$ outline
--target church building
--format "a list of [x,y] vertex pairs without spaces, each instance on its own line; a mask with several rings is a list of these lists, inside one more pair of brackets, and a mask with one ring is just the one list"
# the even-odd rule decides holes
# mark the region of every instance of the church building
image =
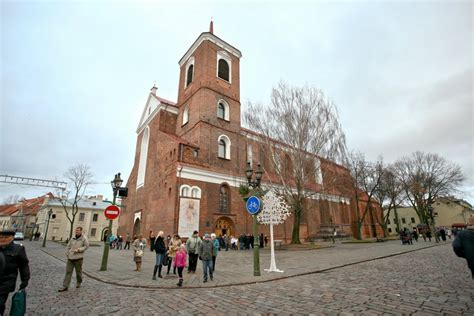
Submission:
[[[245,172],[248,160],[254,168],[261,163],[265,171],[262,181],[262,188],[267,182],[276,180],[266,148],[258,134],[241,126],[240,76],[240,59],[242,55],[239,50],[214,34],[211,21],[210,31],[201,34],[179,61],[180,73],[177,103],[158,97],[156,86],[151,89],[137,129],[137,141],[134,165],[128,180],[128,197],[124,199],[120,217],[118,234],[142,234],[147,237],[149,231],[164,231],[165,235],[178,234],[182,237],[189,237],[195,229],[202,233],[215,233],[219,235],[238,236],[242,234],[252,233],[252,220],[239,193],[239,185],[247,183]],[[354,236],[354,216],[355,208],[351,203],[352,198],[350,190],[333,190],[334,194],[320,194],[308,203],[312,205],[302,218],[300,232],[301,240],[319,236],[325,231],[336,229],[340,235]],[[347,170],[331,162],[321,159],[314,170],[314,180],[307,187],[316,189],[335,172],[347,172]],[[275,227],[275,238],[290,241],[293,221],[291,216],[285,223]],[[373,222],[363,226],[363,236],[370,236],[379,230]],[[268,236],[268,227],[259,224],[259,231]]]

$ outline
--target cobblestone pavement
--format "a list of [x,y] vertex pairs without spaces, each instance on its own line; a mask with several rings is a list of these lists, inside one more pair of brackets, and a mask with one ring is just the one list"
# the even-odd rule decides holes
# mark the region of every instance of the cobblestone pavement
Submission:
[[[431,247],[436,243],[424,242],[419,242],[412,245],[402,245],[398,240],[382,243],[344,244],[336,243],[334,248],[332,243],[322,243],[321,245],[331,247],[317,250],[276,251],[276,262],[279,269],[284,270],[284,274],[276,273],[267,273],[263,270],[270,267],[270,252],[266,247],[260,254],[261,270],[261,276],[256,279],[253,275],[253,250],[239,251],[220,251],[217,258],[216,267],[217,276],[213,282],[202,283],[202,264],[199,260],[196,274],[186,275],[185,282],[185,287],[211,287],[253,283],[285,277],[305,274],[372,259],[407,252],[426,247]],[[153,269],[155,262],[155,254],[147,251],[143,259],[142,271],[138,273],[132,271],[135,267],[132,258],[132,250],[111,250],[109,254],[108,267],[107,271],[99,271],[103,251],[103,247],[91,247],[86,252],[84,268],[88,275],[96,279],[119,285],[123,285],[160,288],[176,288],[176,275],[171,274],[163,279],[152,280]],[[49,241],[47,247],[42,249],[60,260],[65,261],[65,248],[60,244]],[[35,242],[31,246],[38,246]]]
[[[281,315],[296,314],[393,314],[442,315],[474,314],[474,283],[464,260],[455,257],[450,244],[445,244],[395,256],[361,263],[318,273],[255,284],[208,288],[157,289],[124,287],[105,283],[86,277],[82,289],[71,288],[68,292],[60,293],[56,292],[64,275],[65,266],[63,262],[39,250],[36,246],[26,243],[27,250],[31,263],[32,277],[28,291],[28,314],[63,315],[80,314],[84,315],[107,314],[132,315],[143,314],[181,314],[185,315],[198,314],[223,314],[227,315],[248,314],[277,314]],[[298,252],[304,257],[304,252]]]

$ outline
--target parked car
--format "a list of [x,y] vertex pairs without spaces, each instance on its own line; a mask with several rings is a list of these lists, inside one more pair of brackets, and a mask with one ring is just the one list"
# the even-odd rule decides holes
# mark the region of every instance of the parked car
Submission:
[[16,232],[14,236],[14,240],[24,240],[24,234],[21,232]]

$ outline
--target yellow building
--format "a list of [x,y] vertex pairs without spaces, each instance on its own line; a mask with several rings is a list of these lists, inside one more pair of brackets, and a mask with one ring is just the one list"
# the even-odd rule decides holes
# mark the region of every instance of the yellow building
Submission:
[[[469,217],[474,217],[474,211],[471,205],[466,201],[452,197],[444,197],[436,200],[433,205],[435,222],[436,227],[450,228],[454,225],[459,226],[466,225],[469,221]],[[421,222],[415,210],[411,207],[401,207],[391,211],[389,217],[389,221],[387,226],[389,234],[394,235],[398,234],[399,229],[403,230],[404,227],[411,230]],[[385,216],[387,211],[384,211]]]

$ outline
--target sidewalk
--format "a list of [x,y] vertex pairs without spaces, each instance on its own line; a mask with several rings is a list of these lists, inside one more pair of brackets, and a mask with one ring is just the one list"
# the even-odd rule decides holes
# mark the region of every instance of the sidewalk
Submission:
[[[214,280],[206,283],[202,283],[202,265],[199,260],[196,274],[188,274],[184,271],[184,288],[218,287],[256,283],[312,273],[316,273],[348,265],[396,255],[434,246],[446,244],[446,242],[419,242],[412,245],[401,245],[399,240],[380,243],[354,244],[344,244],[336,243],[334,247],[312,250],[289,251],[279,250],[275,251],[277,267],[285,273],[268,273],[263,270],[270,267],[270,248],[260,249],[260,266],[261,276],[253,277],[253,250],[233,251],[220,251],[217,257]],[[107,283],[131,287],[158,288],[176,288],[178,277],[173,274],[172,267],[169,275],[165,275],[167,267],[163,267],[163,279],[152,280],[153,269],[155,262],[155,254],[149,251],[145,252],[141,272],[134,271],[133,250],[110,250],[107,271],[99,271],[102,259],[103,245],[91,247],[87,250],[85,255],[83,271],[87,276]],[[66,261],[65,247],[55,242],[47,242],[46,248],[41,248],[41,242],[27,242],[29,247],[35,247],[64,262]],[[330,245],[332,243],[322,243]]]

